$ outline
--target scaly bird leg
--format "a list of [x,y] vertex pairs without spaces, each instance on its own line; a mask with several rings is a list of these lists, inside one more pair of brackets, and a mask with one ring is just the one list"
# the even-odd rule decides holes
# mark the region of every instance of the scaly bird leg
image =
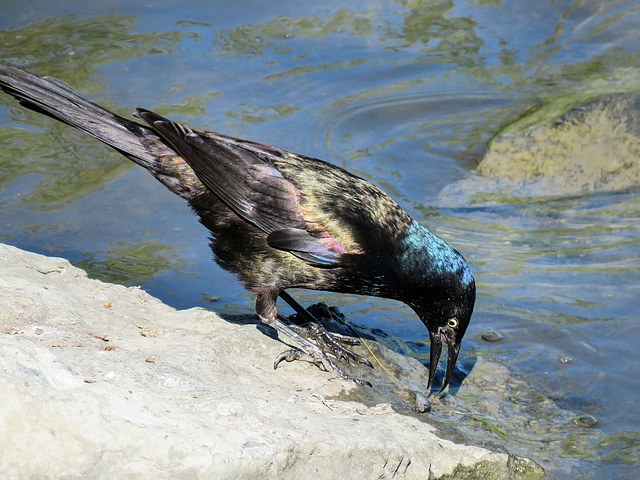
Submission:
[[290,349],[278,355],[274,361],[274,370],[284,360],[291,362],[297,360],[307,361],[316,365],[323,370],[332,372],[346,380],[350,380],[360,385],[372,387],[371,383],[352,376],[348,374],[338,367],[334,361],[330,359],[322,349],[292,329],[277,317],[272,320],[260,316],[261,321],[282,333],[286,335],[298,345],[299,349]]
[[292,326],[290,327],[303,336],[314,341],[325,352],[332,354],[339,360],[343,359],[348,362],[350,359],[373,368],[373,366],[369,360],[359,355],[344,347],[343,344],[354,345],[360,345],[359,341],[350,337],[329,333],[326,329],[312,313],[305,309],[286,292],[282,291],[279,296],[294,309],[300,318],[304,319],[308,326],[307,328]]
[[369,382],[353,377],[340,369],[326,354],[321,348],[295,331],[278,317],[275,307],[275,300],[277,297],[277,292],[268,292],[270,293],[256,295],[256,310],[261,321],[287,336],[297,344],[300,349],[291,349],[284,352],[277,356],[274,362],[274,370],[284,360],[289,362],[297,360],[303,360],[314,364],[323,370],[332,372],[343,378],[365,386],[372,386]]

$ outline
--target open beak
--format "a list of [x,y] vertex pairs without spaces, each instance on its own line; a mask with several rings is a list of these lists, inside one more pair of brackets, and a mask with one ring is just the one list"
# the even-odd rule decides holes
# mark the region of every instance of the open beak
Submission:
[[439,331],[435,333],[430,333],[430,359],[428,384],[427,388],[430,389],[437,369],[442,349],[443,340],[447,343],[448,349],[448,356],[446,370],[442,385],[440,392],[442,392],[448,385],[456,364],[460,348],[460,346],[454,344],[454,342],[447,338],[448,337]]

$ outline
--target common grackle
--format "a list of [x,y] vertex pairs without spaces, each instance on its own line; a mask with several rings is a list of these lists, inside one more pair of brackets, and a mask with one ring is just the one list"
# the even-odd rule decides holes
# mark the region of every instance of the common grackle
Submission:
[[[361,384],[368,384],[343,372],[327,354],[340,358],[352,359],[371,366],[370,362],[343,346],[284,291],[292,287],[376,296],[400,300],[410,305],[428,329],[431,343],[428,388],[432,385],[444,341],[448,346],[448,359],[441,391],[447,386],[454,370],[462,339],[469,323],[475,300],[475,281],[468,264],[460,253],[412,218],[384,192],[365,180],[327,162],[251,141],[216,133],[197,130],[164,118],[148,110],[137,109],[135,115],[146,124],[123,118],[87,100],[65,83],[53,78],[42,78],[15,67],[0,64],[0,88],[17,99],[24,106],[82,130],[115,149],[150,173],[173,192],[187,200],[204,225],[212,232],[211,246],[218,263],[225,269],[236,274],[245,287],[256,294],[255,309],[261,321],[290,337],[298,346],[276,357],[274,368],[282,361],[304,360]],[[289,304],[310,324],[307,329],[291,324],[277,314],[276,301],[279,296]]]

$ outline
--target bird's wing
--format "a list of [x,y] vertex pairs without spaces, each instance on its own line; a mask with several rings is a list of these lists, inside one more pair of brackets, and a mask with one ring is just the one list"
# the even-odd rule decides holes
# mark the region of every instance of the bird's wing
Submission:
[[[340,265],[340,257],[343,251],[327,232],[320,236],[310,234],[300,206],[301,191],[264,158],[260,158],[249,150],[227,140],[225,136],[200,132],[162,117],[150,111],[138,109],[136,114],[149,124],[163,140],[180,155],[193,170],[201,182],[237,214],[267,233],[267,243],[274,248],[288,251],[311,264],[324,267],[336,267]],[[273,149],[272,155],[280,151]]]

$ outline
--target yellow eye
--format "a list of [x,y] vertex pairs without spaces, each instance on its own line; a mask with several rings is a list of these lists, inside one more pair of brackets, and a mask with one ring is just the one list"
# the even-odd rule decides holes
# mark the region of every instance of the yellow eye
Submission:
[[455,328],[458,326],[458,322],[457,318],[452,318],[448,320],[448,326],[451,328]]

